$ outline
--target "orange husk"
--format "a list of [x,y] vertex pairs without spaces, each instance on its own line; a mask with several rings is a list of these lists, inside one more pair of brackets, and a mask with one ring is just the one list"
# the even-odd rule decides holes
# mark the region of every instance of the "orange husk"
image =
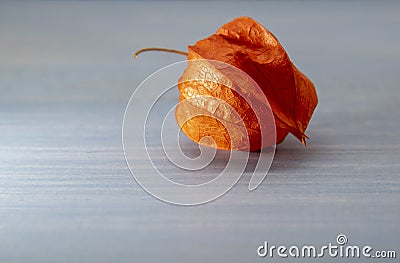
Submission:
[[[236,109],[243,121],[240,129],[235,121],[235,129],[223,127],[231,123],[222,123],[220,119],[207,116],[198,116],[189,120],[187,115],[200,110],[196,103],[192,103],[193,99],[179,105],[176,110],[176,119],[182,131],[193,141],[221,149],[249,150],[254,151],[274,143],[281,143],[290,132],[305,145],[307,136],[305,132],[318,101],[316,91],[312,82],[294,66],[289,57],[275,36],[254,20],[247,17],[239,17],[221,27],[216,33],[205,39],[199,41],[194,45],[188,47],[188,56],[189,64],[180,80],[178,87],[180,94],[179,101],[183,101],[190,98],[193,94],[214,97],[224,101],[231,106]],[[257,83],[268,100],[269,104],[264,105],[266,110],[272,109],[274,119],[262,118],[258,120],[250,106],[247,102],[226,84],[230,81],[232,85],[243,83],[234,79],[236,77],[227,75],[210,65],[211,74],[221,74],[222,78],[226,78],[222,84],[212,84],[192,79],[199,74],[199,68],[191,65],[190,61],[200,59],[215,60],[227,63],[238,68],[246,73]],[[267,137],[262,144],[260,128],[266,125],[271,125],[270,121],[275,121],[276,131],[276,140]],[[210,137],[216,142],[212,144],[201,142],[202,137]],[[188,92],[190,87],[190,97]]]

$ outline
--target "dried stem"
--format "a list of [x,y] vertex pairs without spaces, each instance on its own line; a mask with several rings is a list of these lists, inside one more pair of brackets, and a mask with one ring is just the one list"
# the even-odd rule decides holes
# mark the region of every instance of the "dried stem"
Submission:
[[133,55],[134,60],[140,53],[150,51],[156,51],[167,52],[174,53],[187,56],[189,54],[186,52],[181,51],[177,50],[164,48],[145,48],[137,50]]

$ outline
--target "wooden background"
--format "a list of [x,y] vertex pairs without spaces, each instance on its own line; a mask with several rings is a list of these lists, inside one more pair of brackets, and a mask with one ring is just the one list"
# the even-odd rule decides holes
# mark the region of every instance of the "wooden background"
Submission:
[[[399,250],[400,238],[400,172],[399,109],[400,5],[394,1],[360,2],[288,2],[204,2],[35,2],[0,2],[0,262],[261,262],[278,260],[257,258],[256,249],[265,241],[275,245],[323,245],[336,242],[337,234],[346,234],[350,245],[369,245],[378,250]],[[248,174],[225,196],[207,205],[192,207],[179,207],[160,202],[142,190],[132,177],[124,159],[121,140],[122,120],[128,99],[139,83],[155,70],[183,58],[167,54],[147,54],[132,62],[131,55],[134,50],[147,46],[162,46],[185,50],[186,46],[213,33],[219,26],[240,15],[250,16],[261,22],[277,36],[297,66],[316,83],[320,101],[307,133],[310,138],[307,149],[290,136],[278,148],[269,175],[256,192],[247,192]],[[308,262],[307,258],[292,260],[294,262]],[[375,262],[393,262],[397,261],[380,259]],[[322,261],[332,262],[327,255]],[[159,162],[166,158],[160,154]]]

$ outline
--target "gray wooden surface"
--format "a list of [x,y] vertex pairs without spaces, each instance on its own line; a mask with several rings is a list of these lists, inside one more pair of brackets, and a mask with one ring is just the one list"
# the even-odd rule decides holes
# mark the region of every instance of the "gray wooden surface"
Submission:
[[[261,262],[279,260],[258,258],[255,249],[265,241],[278,245],[334,244],[337,234],[346,234],[350,244],[370,245],[376,249],[399,250],[400,238],[400,172],[399,110],[400,4],[395,2],[288,2],[227,3],[141,2],[0,2],[0,262]],[[254,192],[247,192],[248,175],[244,177],[227,195],[207,205],[194,207],[179,207],[160,202],[143,191],[133,179],[124,159],[121,140],[122,118],[127,101],[137,85],[153,71],[182,58],[166,54],[147,54],[133,62],[130,57],[133,50],[146,46],[162,46],[181,49],[214,32],[220,25],[241,14],[254,17],[272,31],[284,45],[292,59],[317,85],[320,102],[308,130],[310,139],[306,149],[291,136],[278,147],[271,170],[263,184]],[[396,262],[396,260],[370,259],[371,262]],[[308,259],[285,259],[291,262],[308,262]],[[329,262],[335,259],[324,257],[320,261]]]

